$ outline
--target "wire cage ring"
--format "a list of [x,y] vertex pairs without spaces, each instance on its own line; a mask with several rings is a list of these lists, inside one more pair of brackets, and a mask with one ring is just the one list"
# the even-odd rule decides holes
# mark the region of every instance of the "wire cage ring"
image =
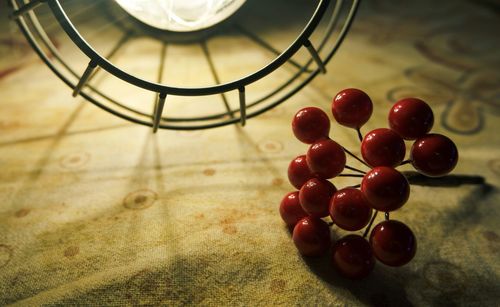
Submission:
[[[20,0],[8,0],[12,10],[11,14],[31,46],[46,65],[66,84],[73,90],[73,96],[79,95],[98,107],[116,116],[134,123],[152,127],[155,133],[158,129],[191,130],[213,128],[233,124],[245,125],[247,119],[257,116],[279,105],[299,91],[321,73],[326,73],[326,65],[332,58],[346,37],[358,9],[359,0],[346,1],[317,0],[311,16],[295,40],[282,51],[274,50],[272,46],[256,35],[240,27],[239,31],[277,55],[268,64],[257,70],[240,78],[224,82],[219,82],[216,70],[207,50],[205,37],[199,43],[205,52],[216,81],[215,85],[192,87],[177,87],[141,78],[122,69],[110,61],[109,57],[120,47],[130,34],[124,29],[124,35],[109,55],[103,56],[88,43],[75,26],[59,0],[32,0],[28,2]],[[157,97],[150,112],[140,110],[114,98],[89,82],[98,71],[102,71],[125,82],[130,86],[152,93]],[[39,20],[36,8],[46,6],[59,27],[87,59],[86,69],[82,71],[75,70],[56,47]],[[215,112],[201,116],[168,116],[168,98],[174,96],[184,96],[191,97],[220,95],[224,102],[225,112]],[[256,82],[264,82],[268,76],[287,63],[293,63],[298,70],[277,86],[253,100],[248,99],[247,88]],[[304,64],[297,64],[292,58],[301,50],[306,50],[310,57]],[[238,107],[230,107],[225,96],[233,93],[237,93]],[[317,43],[312,42],[313,33],[321,37]],[[324,23],[323,32],[318,34],[320,23]],[[161,74],[164,64],[160,61],[159,69]]]

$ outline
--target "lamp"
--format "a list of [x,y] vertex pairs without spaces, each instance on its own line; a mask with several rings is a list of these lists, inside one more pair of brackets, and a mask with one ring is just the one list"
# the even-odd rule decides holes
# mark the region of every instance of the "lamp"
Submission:
[[148,1],[136,0],[114,0],[128,13],[144,23],[157,28],[170,31],[185,32],[194,31],[208,28],[226,19],[233,14],[244,4],[245,0],[193,0],[189,1],[177,0],[152,0]]
[[[73,90],[73,96],[79,95],[100,108],[128,121],[152,127],[154,132],[161,128],[167,129],[190,130],[211,128],[238,123],[244,126],[247,119],[260,115],[285,101],[300,90],[319,74],[326,72],[326,65],[331,59],[346,36],[359,5],[359,0],[276,1],[208,0],[180,1],[176,0],[152,1],[126,0],[85,2],[56,0],[8,0],[12,8],[12,15],[33,48],[52,71]],[[147,38],[161,45],[157,65],[157,79],[147,78],[115,62],[113,58],[124,45],[142,40],[129,38]],[[106,31],[101,29],[113,29],[108,41],[117,38],[117,42],[107,44],[107,54],[91,38]],[[54,37],[68,39],[78,51],[78,56],[59,50],[54,43]],[[93,81],[98,73],[116,81],[118,85],[106,89]],[[165,63],[166,48],[188,48],[189,52],[178,52],[170,66]],[[190,63],[200,63],[206,61],[206,74],[192,73]],[[139,99],[119,94],[139,90],[144,96],[155,95],[155,99]],[[178,80],[201,81],[200,85],[175,84]],[[266,39],[267,34],[284,31],[272,41]],[[248,56],[250,45],[258,56]],[[168,68],[173,68],[175,73],[165,73]],[[283,37],[290,37],[291,33],[294,37],[285,42]],[[185,69],[177,66],[184,64],[190,66]],[[164,80],[166,75],[171,78],[169,83]],[[301,6],[294,11],[289,6]],[[138,43],[134,50],[141,50]],[[181,102],[182,107],[174,108]],[[120,7],[128,13],[120,12]],[[253,71],[245,71],[249,66]],[[263,52],[267,58],[263,61]]]

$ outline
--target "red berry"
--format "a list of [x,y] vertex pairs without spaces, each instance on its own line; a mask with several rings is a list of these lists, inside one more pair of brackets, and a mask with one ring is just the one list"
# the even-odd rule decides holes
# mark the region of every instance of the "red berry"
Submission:
[[384,166],[394,167],[399,165],[404,159],[406,148],[403,138],[391,129],[383,128],[373,130],[366,135],[363,140],[361,146],[361,152],[364,159],[371,167]]
[[360,190],[352,188],[346,188],[338,191],[334,194],[330,201],[330,205],[329,210],[331,218],[336,225],[343,229],[351,231],[359,230],[366,226],[368,223],[372,214],[372,209],[368,201]]
[[389,123],[390,127],[405,139],[408,140],[413,140],[427,134],[431,129],[434,122],[434,116],[432,110],[428,104],[421,100],[416,98],[407,98],[399,101],[394,104],[389,113]]
[[300,204],[299,199],[299,191],[294,191],[296,192],[291,192],[286,195],[282,200],[280,204],[279,211],[282,218],[285,223],[290,227],[294,227],[298,221],[307,216],[307,213],[303,209]]
[[294,228],[292,237],[295,245],[301,254],[305,256],[319,256],[325,254],[328,250],[331,244],[330,237],[330,229],[324,221],[318,218],[310,217],[305,217],[298,222]]
[[370,243],[374,254],[377,259],[383,263],[390,266],[401,266],[409,262],[414,256],[416,252],[417,245],[415,237],[413,233],[404,223],[393,220],[388,220],[380,223],[372,230],[370,237]]
[[315,107],[307,107],[298,111],[294,117],[292,121],[292,128],[293,132],[297,139],[307,144],[311,144],[322,138],[327,138],[329,134],[330,125],[330,121],[326,113],[320,109]]
[[386,212],[393,211],[404,205],[408,199],[410,190],[408,181],[405,176],[393,168],[387,167],[375,167],[363,177],[361,184],[361,190],[374,209]]
[[414,143],[411,149],[411,156],[410,158],[415,169],[424,174],[431,177],[437,177],[442,176],[452,171],[458,162],[458,150],[455,144],[448,137],[438,134],[430,134],[417,139]]
[[306,155],[300,155],[290,162],[288,169],[288,177],[290,182],[296,189],[300,189],[304,183],[310,179],[316,177],[310,170],[307,164]]
[[373,110],[372,102],[368,95],[359,89],[350,88],[340,91],[335,97],[332,103],[332,114],[338,123],[345,126],[356,129],[364,125],[369,119]]
[[349,235],[337,241],[333,247],[332,252],[332,261],[334,266],[342,276],[353,279],[359,279],[367,276],[373,270],[375,263],[375,259],[369,243],[362,237],[358,235]]
[[312,216],[317,217],[323,217],[328,216],[329,212],[329,203],[332,196],[336,191],[336,187],[332,183],[327,180],[323,179],[314,178],[309,180],[304,184],[300,190],[299,195],[300,203],[305,212]]
[[312,172],[322,178],[326,179],[335,177],[343,171],[346,161],[346,156],[344,150],[339,144],[332,140],[326,139],[317,142],[311,145],[306,155],[307,163]]

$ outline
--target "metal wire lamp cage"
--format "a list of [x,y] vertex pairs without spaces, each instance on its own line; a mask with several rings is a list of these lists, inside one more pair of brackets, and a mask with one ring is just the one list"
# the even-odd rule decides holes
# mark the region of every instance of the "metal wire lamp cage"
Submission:
[[[203,22],[191,16],[180,21],[167,14],[175,8],[175,0],[155,0],[156,4],[167,3],[166,13],[160,12],[158,8],[148,11],[132,5],[149,1],[125,0],[104,0],[88,1],[66,0],[8,0],[12,11],[11,15],[34,50],[50,69],[73,90],[73,96],[80,95],[98,107],[123,119],[139,124],[152,127],[154,132],[160,129],[191,130],[212,128],[232,124],[245,125],[246,120],[259,115],[282,103],[304,87],[319,74],[327,72],[325,66],[332,58],[348,32],[358,7],[360,0],[283,0],[275,1],[253,0],[219,0],[219,7],[213,7],[214,0],[196,0],[202,7]],[[134,54],[133,69],[115,59],[124,48]],[[141,76],[141,66],[155,66],[155,76]],[[213,21],[206,18],[209,6],[205,3],[211,4]],[[254,49],[259,55],[257,60],[247,52]],[[158,47],[154,52],[147,48],[151,43]],[[251,67],[252,71],[238,68],[240,66]],[[196,71],[203,66],[206,73]],[[141,57],[143,51],[150,59]],[[140,13],[130,12],[131,8]],[[169,47],[174,51],[169,55]],[[199,83],[193,85],[191,79]]]

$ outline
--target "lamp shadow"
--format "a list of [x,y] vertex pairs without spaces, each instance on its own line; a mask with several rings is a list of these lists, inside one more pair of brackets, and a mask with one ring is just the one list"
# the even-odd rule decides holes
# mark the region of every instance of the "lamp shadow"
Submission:
[[254,157],[257,157],[258,162],[265,166],[268,172],[270,172],[274,177],[278,178],[282,176],[281,171],[276,168],[276,167],[267,156],[258,150],[258,146],[254,139],[251,138],[248,132],[239,125],[234,126],[236,132],[239,144],[240,149],[245,159],[250,159]]

